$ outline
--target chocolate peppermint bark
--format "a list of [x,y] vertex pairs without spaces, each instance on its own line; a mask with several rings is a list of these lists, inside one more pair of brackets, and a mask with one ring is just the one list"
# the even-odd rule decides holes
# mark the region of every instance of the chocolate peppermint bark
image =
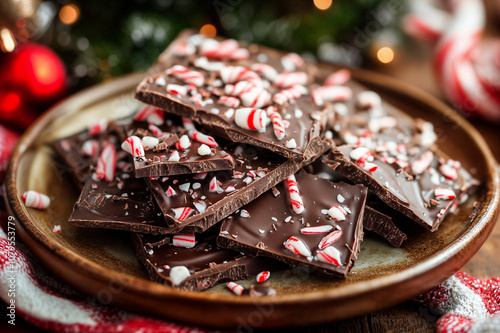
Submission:
[[233,172],[222,171],[203,173],[192,175],[182,175],[171,177],[162,177],[146,180],[170,228],[170,233],[185,232],[202,232],[229,215],[242,206],[255,199],[287,177],[292,175],[305,165],[311,163],[313,159],[320,156],[330,145],[324,141],[321,150],[316,152],[316,156],[301,163],[297,163],[267,150],[257,147],[235,143],[220,144],[222,148],[233,156],[235,160],[235,168]]
[[234,170],[234,159],[219,147],[216,139],[199,131],[189,119],[182,119],[174,115],[165,115],[163,111],[151,106],[147,106],[136,115],[136,120],[129,126],[128,135],[139,137],[140,141],[136,140],[142,147],[145,156],[135,156],[134,161],[135,177],[156,177],[224,170]]
[[324,161],[328,166],[354,182],[364,184],[387,205],[412,219],[431,231],[436,231],[444,218],[452,208],[458,205],[462,194],[466,193],[473,183],[469,174],[461,167],[459,162],[440,157],[431,150],[418,146],[408,147],[404,145],[384,147],[380,147],[374,152],[365,147],[358,147],[347,145],[333,148]]
[[134,177],[133,168],[123,152],[118,154],[119,158],[113,177],[98,179],[96,169],[92,168],[90,175],[85,184],[68,222],[80,227],[86,227],[121,230],[154,234],[166,234],[168,230],[160,209],[154,204],[154,200],[143,179]]
[[245,48],[239,43],[233,40],[218,41],[189,33],[182,33],[160,57],[158,63],[149,71],[148,75],[137,87],[136,96],[139,100],[162,109],[166,112],[184,116],[206,127],[214,134],[235,142],[245,143],[265,148],[299,162],[311,158],[321,145],[320,137],[327,119],[327,113],[323,104],[317,105],[310,95],[311,85],[313,80],[314,66],[306,63],[298,54],[288,54],[255,45]]
[[270,258],[260,258],[248,256],[234,250],[219,248],[216,243],[216,236],[211,231],[207,231],[208,235],[206,233],[194,235],[177,235],[164,238],[136,233],[130,234],[136,250],[137,258],[145,267],[151,280],[157,282],[168,285],[177,289],[192,291],[202,291],[224,282],[246,279],[256,275],[263,271],[269,271],[286,268],[283,264],[275,261]]
[[407,238],[407,235],[400,230],[394,223],[391,217],[379,211],[367,204],[364,211],[363,218],[363,225],[364,229],[372,232],[382,237],[388,241],[393,247],[399,248]]
[[353,266],[359,253],[361,242],[363,238],[363,219],[367,189],[360,185],[351,185],[342,182],[336,183],[301,171],[294,176],[279,184],[272,190],[267,192],[223,221],[217,242],[221,247],[233,249],[252,255],[271,257],[291,265],[304,265],[312,270],[335,276],[345,277]]

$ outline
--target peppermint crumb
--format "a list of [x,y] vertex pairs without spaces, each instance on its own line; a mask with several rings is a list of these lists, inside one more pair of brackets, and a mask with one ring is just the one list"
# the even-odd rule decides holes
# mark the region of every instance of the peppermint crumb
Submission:
[[258,229],[259,233],[263,234],[264,232],[265,234],[265,230],[261,229]]
[[293,225],[294,221],[293,218],[292,220],[291,218],[290,223],[292,223]]
[[232,234],[233,239],[234,238],[238,238],[238,235],[234,234]]
[[260,242],[256,244],[256,247],[260,249],[265,249],[265,244],[262,242]]

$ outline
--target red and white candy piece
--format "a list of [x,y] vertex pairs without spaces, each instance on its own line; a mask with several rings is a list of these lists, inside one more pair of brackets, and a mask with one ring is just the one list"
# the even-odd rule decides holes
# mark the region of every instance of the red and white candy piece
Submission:
[[149,105],[145,107],[135,115],[134,119],[137,121],[144,121],[158,126],[164,124],[164,111],[160,109],[150,105]]
[[171,197],[176,195],[178,193],[170,186],[169,186],[166,191],[165,194],[168,196],[166,197]]
[[91,139],[84,142],[81,149],[81,153],[84,155],[92,157],[97,155],[99,147],[98,141]]
[[130,136],[122,143],[121,148],[132,155],[134,157],[144,157],[145,155],[143,146],[142,141],[139,137],[135,136]]
[[374,159],[373,153],[367,148],[365,147],[360,147],[353,149],[350,153],[350,158],[356,162],[357,164],[362,165],[366,162],[372,162]]
[[234,83],[242,81],[247,81],[252,83],[257,86],[262,86],[262,80],[258,74],[251,70],[241,66],[227,66],[220,70],[220,74],[222,79],[224,83]]
[[234,60],[243,60],[249,58],[249,51],[243,48],[239,48],[238,42],[232,39],[228,39],[223,41],[219,43],[219,42],[213,39],[205,39],[200,46],[200,54],[205,57],[214,59],[223,60],[231,59]]
[[247,81],[240,81],[234,85],[228,84],[225,86],[224,90],[227,95],[234,96],[240,96],[256,87],[256,85],[251,82]]
[[268,116],[271,120],[273,127],[274,134],[278,140],[282,140],[285,136],[285,126],[282,118],[280,113],[278,113],[276,108],[272,106],[271,106],[266,109],[266,111]]
[[184,134],[180,137],[179,141],[176,142],[175,146],[177,149],[184,150],[189,148],[190,146],[191,148],[191,143],[188,136]]
[[295,53],[290,53],[281,58],[281,62],[283,67],[285,71],[296,71],[296,70],[304,65],[304,61],[301,56]]
[[336,221],[342,221],[346,219],[347,212],[346,211],[343,207],[335,205],[333,207],[332,205],[328,211],[328,215],[329,215]]
[[169,162],[178,162],[180,159],[180,155],[177,150],[174,150],[171,154],[169,158],[168,159]]
[[360,92],[357,96],[357,103],[360,108],[373,108],[380,107],[382,103],[381,97],[376,92],[370,91],[362,91],[364,92]]
[[305,257],[311,257],[311,252],[305,243],[299,239],[293,236],[291,236],[284,244],[285,248],[291,252],[302,256]]
[[291,100],[297,99],[303,95],[308,93],[307,89],[304,86],[300,85],[293,85],[281,91],[274,95],[273,100],[276,104],[281,105]]
[[204,156],[212,154],[211,153],[211,149],[205,144],[201,144],[197,151],[197,152],[200,156]]
[[189,131],[188,134],[190,138],[196,141],[206,145],[210,147],[217,147],[218,145],[214,138],[210,136],[194,130],[195,131]]
[[307,73],[303,72],[285,72],[280,74],[275,78],[274,83],[278,88],[287,88],[293,85],[306,85],[308,81]]
[[349,81],[351,77],[351,74],[349,70],[345,69],[341,69],[333,73],[328,76],[324,83],[324,86],[339,86],[343,85]]
[[182,117],[182,122],[183,126],[188,132],[192,131],[196,131],[196,128],[194,124],[190,119],[186,117]]
[[351,88],[344,86],[323,86],[316,89],[312,92],[312,96],[313,100],[316,105],[321,106],[326,102],[339,102],[349,100],[352,96],[352,92]]
[[457,179],[458,175],[457,169],[452,166],[449,164],[444,164],[439,166],[439,171],[447,178],[453,180]]
[[55,233],[60,233],[61,231],[61,226],[59,225],[54,225],[53,230],[51,230]]
[[256,275],[256,280],[258,283],[262,283],[268,280],[270,276],[270,271],[263,271]]
[[263,75],[266,79],[270,81],[274,81],[278,74],[277,70],[273,67],[267,64],[261,63],[256,63],[251,66],[252,70],[258,73]]
[[330,225],[320,225],[322,226],[318,226],[308,227],[300,229],[300,232],[303,234],[317,234],[326,233],[332,230],[334,226]]
[[335,230],[322,238],[318,245],[319,250],[320,249],[323,249],[327,247],[336,241],[342,236],[343,232],[340,230]]
[[245,290],[244,287],[234,282],[227,282],[226,286],[227,286],[228,290],[229,289],[235,294],[239,296],[241,296],[244,290]]
[[304,210],[304,205],[298,187],[296,179],[294,175],[292,175],[287,178],[286,183],[288,188],[289,196],[291,203],[293,211],[297,214],[301,214]]
[[411,165],[411,169],[414,174],[419,175],[423,173],[429,166],[432,162],[434,157],[433,153],[430,151],[426,151],[418,160],[414,161]]
[[271,103],[271,94],[265,89],[259,86],[255,86],[247,91],[246,91],[239,95],[243,106],[256,108],[260,108]]
[[240,101],[238,98],[230,96],[222,96],[218,98],[218,103],[232,108],[236,108],[239,107],[240,103]]
[[170,74],[174,76],[182,81],[186,83],[191,83],[199,87],[203,85],[205,79],[202,73],[200,72],[189,69],[181,65],[176,65],[166,71],[167,74]]
[[168,84],[166,87],[166,91],[171,94],[176,95],[180,95],[182,96],[187,95],[188,91],[186,87],[180,85],[174,84]]
[[26,207],[29,207],[39,209],[46,209],[50,204],[50,199],[47,195],[40,193],[36,191],[30,190],[31,191],[24,192],[22,196],[22,200],[25,204]]
[[174,213],[174,218],[178,221],[182,221],[188,217],[193,211],[193,209],[189,207],[181,207],[179,208],[173,208],[172,210]]
[[151,123],[148,126],[149,131],[153,133],[156,137],[160,138],[163,134],[163,131],[157,126]]
[[170,271],[169,276],[172,281],[173,285],[178,285],[188,278],[191,275],[188,268],[185,266],[173,266]]
[[268,120],[266,111],[256,108],[240,108],[235,111],[235,123],[240,127],[246,129],[261,131],[265,131],[266,125]]
[[215,176],[210,180],[209,187],[209,192],[218,192],[219,190],[219,186],[216,178]]
[[108,142],[104,147],[98,160],[96,170],[96,175],[98,179],[104,179],[109,182],[113,181],[115,177],[116,163],[116,150],[114,145]]
[[174,48],[173,53],[178,56],[188,56],[193,55],[196,53],[196,49],[194,45],[190,43],[177,43]]
[[332,247],[327,247],[326,249],[317,251],[316,254],[316,260],[327,263],[336,265],[337,266],[341,266],[340,255],[340,253],[336,248]]
[[194,247],[196,242],[194,234],[179,234],[174,236],[173,235],[172,244],[173,246],[185,248],[192,248]]
[[440,187],[436,187],[434,191],[434,192],[436,199],[441,200],[451,200],[456,198],[456,195],[454,191],[453,190]]
[[88,132],[90,136],[94,136],[105,132],[106,128],[107,130],[108,120],[106,119],[99,119],[98,121],[90,125],[88,129]]

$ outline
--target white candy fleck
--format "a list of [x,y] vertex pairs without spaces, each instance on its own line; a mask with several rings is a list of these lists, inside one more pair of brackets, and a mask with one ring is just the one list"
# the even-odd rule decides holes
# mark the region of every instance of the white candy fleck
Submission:
[[345,198],[340,194],[337,195],[337,200],[339,203],[343,203],[345,200]]
[[190,183],[185,183],[180,185],[179,184],[179,188],[181,191],[188,192],[190,187]]
[[295,139],[293,139],[289,140],[286,144],[286,148],[293,149],[297,148],[297,145]]
[[198,154],[202,156],[205,156],[210,154],[211,153],[211,149],[207,145],[203,144],[198,148]]
[[192,188],[195,189],[195,190],[200,188],[201,186],[201,184],[197,182],[195,183],[193,183]]
[[175,266],[170,270],[170,274],[169,275],[174,285],[178,285],[181,283],[191,275],[187,267],[183,266]]

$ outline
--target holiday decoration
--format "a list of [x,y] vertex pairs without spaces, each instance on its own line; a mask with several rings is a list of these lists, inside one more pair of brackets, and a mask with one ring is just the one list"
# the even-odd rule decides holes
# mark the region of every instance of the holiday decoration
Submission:
[[485,27],[485,9],[481,0],[458,0],[456,1],[448,1],[451,9],[450,14],[438,8],[436,4],[424,1],[415,2],[413,12],[406,17],[403,23],[404,30],[411,35],[422,40],[437,42],[435,61],[435,70],[443,91],[450,102],[456,107],[462,110],[467,114],[481,117],[491,121],[500,121],[500,86],[497,82],[500,78],[500,67],[497,61],[500,51],[500,36],[487,40],[482,37]]

